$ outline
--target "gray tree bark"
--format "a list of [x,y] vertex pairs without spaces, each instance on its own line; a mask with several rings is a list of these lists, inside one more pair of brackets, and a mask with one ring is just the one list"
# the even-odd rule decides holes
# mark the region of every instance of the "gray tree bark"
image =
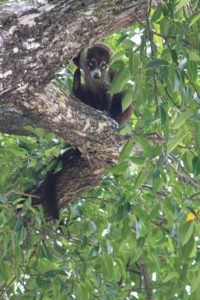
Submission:
[[[117,123],[103,113],[95,110],[81,103],[73,97],[68,96],[57,88],[51,81],[60,67],[66,65],[79,50],[114,32],[118,31],[134,22],[135,13],[142,18],[145,14],[147,7],[146,1],[116,0],[66,0],[49,2],[42,0],[31,0],[22,2],[0,3],[0,130],[5,133],[16,134],[29,134],[22,128],[26,125],[43,128],[47,131],[55,133],[69,142],[74,149],[79,149],[81,157],[74,156],[59,175],[57,190],[59,205],[63,207],[75,199],[85,191],[96,185],[105,173],[105,168],[115,163],[118,157],[120,141],[116,133]],[[38,192],[41,193],[41,187]]]

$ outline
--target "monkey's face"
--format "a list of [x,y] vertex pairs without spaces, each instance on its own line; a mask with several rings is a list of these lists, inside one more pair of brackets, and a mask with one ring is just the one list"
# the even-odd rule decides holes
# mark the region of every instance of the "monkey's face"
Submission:
[[87,56],[86,60],[87,68],[89,71],[92,78],[96,80],[100,80],[107,72],[109,68],[108,69],[108,65],[110,60],[110,53],[105,49],[98,46],[93,46],[93,47],[88,49]]

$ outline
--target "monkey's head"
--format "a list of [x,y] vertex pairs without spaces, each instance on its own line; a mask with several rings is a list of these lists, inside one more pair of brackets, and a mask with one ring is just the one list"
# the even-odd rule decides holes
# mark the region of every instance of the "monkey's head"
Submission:
[[102,44],[96,44],[91,47],[86,49],[85,49],[78,54],[73,60],[76,65],[83,70],[85,74],[90,74],[91,78],[98,81],[99,80],[104,77],[105,73],[107,73],[109,68],[108,64],[109,64],[112,53],[112,50],[108,47]]

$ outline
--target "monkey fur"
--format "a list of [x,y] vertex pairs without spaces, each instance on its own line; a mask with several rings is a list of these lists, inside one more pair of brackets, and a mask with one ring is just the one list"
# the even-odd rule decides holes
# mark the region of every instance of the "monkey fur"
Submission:
[[[80,100],[86,104],[96,109],[107,112],[111,117],[117,121],[120,125],[128,121],[130,117],[132,109],[130,105],[125,111],[122,111],[122,102],[123,94],[122,92],[111,95],[108,90],[113,78],[115,74],[114,70],[109,67],[109,63],[112,55],[112,50],[108,47],[102,44],[96,44],[91,47],[85,49],[78,54],[73,60],[77,68],[74,74],[73,87],[73,94]],[[81,84],[81,74],[83,73],[85,84]]]
[[[86,104],[98,110],[104,111],[108,114],[121,125],[129,119],[132,109],[130,105],[125,111],[122,111],[122,99],[123,95],[122,93],[118,93],[111,95],[108,90],[114,76],[115,72],[108,66],[112,55],[111,49],[102,44],[96,44],[91,47],[85,49],[78,54],[73,60],[77,68],[74,74],[72,93],[80,100]],[[59,211],[56,194],[57,173],[49,172],[48,173],[44,182],[44,191],[43,200],[49,216],[53,219],[59,219]],[[60,156],[59,161],[60,159],[65,166],[69,158],[67,151],[65,154]],[[81,79],[82,73],[84,78],[84,84],[81,83]],[[76,155],[81,155],[77,151]]]

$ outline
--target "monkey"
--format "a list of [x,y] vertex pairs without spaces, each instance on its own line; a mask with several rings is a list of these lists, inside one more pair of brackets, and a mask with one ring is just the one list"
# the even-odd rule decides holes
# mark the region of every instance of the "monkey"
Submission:
[[[109,67],[112,54],[112,50],[108,47],[102,44],[94,44],[94,45],[79,52],[78,55],[73,58],[73,62],[77,67],[74,74],[72,93],[82,102],[98,110],[103,111],[109,115],[121,125],[128,121],[132,111],[131,105],[124,111],[122,111],[122,105],[123,91],[112,95],[109,92],[109,87],[116,72]],[[53,219],[59,219],[59,210],[56,195],[56,186],[58,173],[54,174],[52,171],[47,173],[47,175],[43,185],[44,186],[43,201],[46,207],[48,215]],[[67,152],[58,158],[64,166],[69,159],[69,153]],[[84,84],[81,83],[81,79],[82,73],[84,78]],[[76,152],[76,155],[81,155],[80,152]]]
[[[94,45],[79,52],[77,56],[74,57],[73,61],[77,68],[75,71],[73,81],[73,87],[72,91],[75,96],[84,103],[94,108],[95,109],[103,111],[107,113],[115,120],[121,125],[128,121],[130,117],[132,111],[132,107],[130,106],[124,111],[122,111],[122,104],[123,92],[120,92],[113,95],[109,94],[109,87],[112,82],[113,78],[115,74],[115,71],[109,67],[109,63],[113,54],[111,49],[105,45],[99,43]],[[81,78],[82,72],[85,81],[85,85],[81,83]]]

